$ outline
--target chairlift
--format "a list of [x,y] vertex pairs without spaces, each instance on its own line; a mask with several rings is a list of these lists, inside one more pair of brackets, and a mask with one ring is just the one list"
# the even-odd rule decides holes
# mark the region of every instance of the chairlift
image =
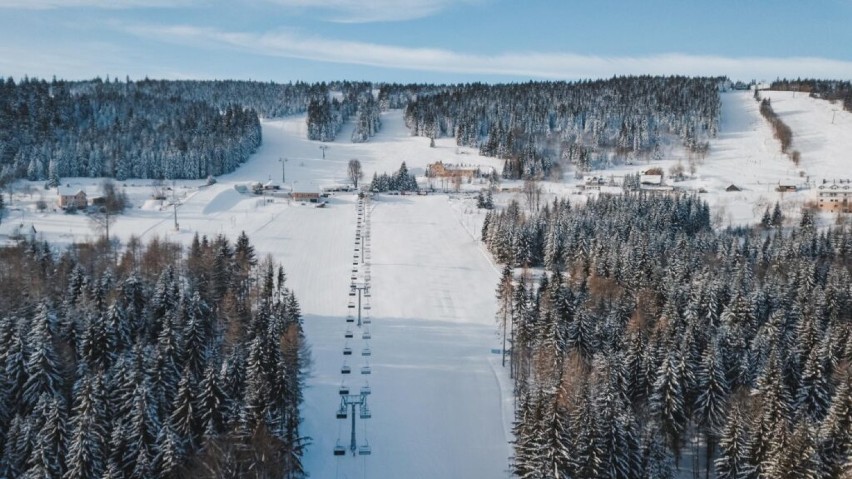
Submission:
[[347,346],[343,348],[343,355],[352,355],[352,348]]
[[362,319],[362,324],[371,324],[371,319],[368,317],[366,317]]
[[365,407],[362,407],[360,413],[360,419],[370,419],[371,417],[371,413],[369,409]]
[[361,374],[364,375],[371,375],[371,370],[370,366],[363,366],[361,369]]
[[371,306],[369,304],[362,307],[364,308],[362,309],[366,310],[370,310],[371,308]]
[[354,336],[354,334],[352,330],[351,329],[347,329],[345,333],[345,338],[353,338]]
[[362,335],[362,339],[366,339],[365,340],[371,339],[371,335],[370,331],[366,330],[365,330]]
[[334,456],[344,456],[346,453],[346,448],[338,443],[334,448],[333,452]]
[[365,395],[366,396],[371,394],[371,389],[369,385],[364,385],[366,386],[362,386],[360,390],[361,395]]
[[361,354],[363,356],[371,356],[371,349],[368,347],[364,347]]
[[350,309],[354,309],[355,307],[355,305],[351,303],[349,305],[348,303],[348,308]]
[[353,323],[354,321],[354,317],[350,315],[348,315],[346,319],[346,322],[349,323]]
[[358,454],[362,456],[366,456],[371,455],[371,449],[369,445],[367,444],[363,444],[365,445],[360,446],[358,452]]
[[350,374],[351,372],[351,367],[345,364],[344,364],[341,369],[341,374]]
[[339,393],[341,396],[346,395],[348,395],[350,391],[349,387],[344,384],[345,385],[341,385],[339,389]]
[[348,417],[346,408],[341,408],[337,410],[336,414],[336,418],[339,419],[345,419]]

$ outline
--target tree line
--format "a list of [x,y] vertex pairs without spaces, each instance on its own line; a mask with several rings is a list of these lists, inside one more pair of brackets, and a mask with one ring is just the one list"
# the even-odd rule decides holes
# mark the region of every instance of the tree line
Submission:
[[[459,146],[479,147],[481,154],[507,159],[503,174],[506,178],[545,177],[570,165],[582,172],[639,158],[661,157],[661,148],[673,142],[680,142],[690,150],[701,153],[707,150],[707,139],[716,136],[721,106],[718,90],[722,78],[643,77],[617,77],[607,80],[486,85],[479,83],[435,87],[412,96],[405,109],[405,121],[412,134],[433,139],[444,136],[454,137]],[[406,92],[396,87],[395,92]]]
[[784,79],[771,82],[770,90],[807,92],[811,97],[824,99],[832,102],[836,101],[840,102],[845,110],[852,112],[852,82],[848,81],[835,80],[805,79],[801,79],[792,80]]
[[383,173],[380,175],[375,171],[370,184],[370,191],[377,192],[398,191],[402,192],[417,191],[418,187],[415,175],[409,173],[408,169],[404,161],[402,163],[399,170],[392,174]]
[[[497,290],[498,314],[511,348],[510,369],[517,397],[513,472],[523,478],[671,478],[690,469],[697,476],[724,478],[843,478],[852,475],[852,289],[852,233],[846,226],[817,232],[810,215],[804,215],[801,225],[788,230],[771,221],[761,228],[712,231],[706,203],[690,196],[666,197],[631,194],[590,199],[584,206],[558,200],[535,213],[525,214],[515,202],[502,212],[489,212],[481,237],[494,256],[506,265]],[[535,282],[525,267],[518,276],[515,266],[542,265],[545,273]]]
[[0,294],[0,477],[78,478],[271,477],[304,477],[300,458],[307,439],[299,434],[302,373],[307,356],[303,339],[299,303],[286,285],[285,272],[269,258],[259,259],[244,232],[234,243],[223,236],[195,238],[187,252],[179,245],[155,239],[145,245],[133,238],[120,253],[107,241],[77,245],[58,254],[46,242],[32,241],[1,249],[0,273],[4,286]]

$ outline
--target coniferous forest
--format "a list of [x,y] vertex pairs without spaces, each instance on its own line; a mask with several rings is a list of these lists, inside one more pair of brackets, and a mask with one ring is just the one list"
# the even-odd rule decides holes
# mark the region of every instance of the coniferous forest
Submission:
[[[517,396],[513,472],[522,478],[670,478],[690,471],[690,477],[745,478],[843,478],[852,475],[852,299],[852,232],[843,227],[817,232],[808,211],[797,228],[764,227],[713,232],[706,203],[690,196],[668,197],[634,195],[602,196],[578,207],[563,199],[528,215],[514,202],[505,211],[488,213],[481,237],[496,258],[507,265],[497,289],[498,318],[512,348],[509,365]],[[513,267],[542,265],[548,273],[533,281],[528,273],[514,274]]]
[[408,103],[405,112],[405,123],[414,135],[435,138],[446,136],[454,137],[459,146],[478,147],[482,155],[507,159],[503,174],[507,178],[547,177],[562,163],[572,164],[579,172],[637,159],[662,157],[661,147],[674,142],[682,144],[689,150],[700,154],[708,148],[707,140],[717,134],[721,104],[718,91],[722,78],[650,77],[617,77],[609,80],[573,82],[549,82],[491,85],[478,83],[436,88],[431,92],[421,92]]
[[79,244],[58,255],[45,242],[26,242],[0,250],[0,275],[4,286],[0,292],[0,478],[136,478],[303,477],[300,458],[307,440],[299,435],[302,372],[307,356],[303,342],[299,304],[287,286],[284,270],[269,259],[258,258],[244,233],[233,243],[224,237],[196,238],[186,253],[179,245],[156,240],[144,245],[132,239],[120,254],[108,243]]

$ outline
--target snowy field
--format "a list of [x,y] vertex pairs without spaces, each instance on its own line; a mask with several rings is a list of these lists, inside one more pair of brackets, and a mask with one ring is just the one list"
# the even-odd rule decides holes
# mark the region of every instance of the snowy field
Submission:
[[[315,192],[324,186],[345,183],[346,163],[354,157],[362,162],[367,182],[374,172],[394,172],[404,160],[412,172],[421,177],[427,164],[438,160],[500,169],[502,161],[480,157],[474,150],[456,147],[453,139],[439,139],[431,149],[426,138],[410,137],[398,110],[384,114],[382,132],[365,144],[350,144],[351,129],[345,129],[322,155],[319,143],[306,140],[304,116],[263,122],[263,146],[244,166],[207,187],[203,181],[170,182],[165,203],[149,199],[154,189],[150,181],[132,180],[122,182],[133,206],[112,225],[111,235],[125,242],[132,234],[145,240],[158,237],[188,244],[195,233],[235,237],[244,229],[261,254],[271,254],[286,267],[290,285],[301,302],[313,362],[305,393],[303,433],[314,440],[304,459],[312,478],[374,477],[431,478],[507,477],[512,403],[508,378],[492,350],[500,345],[494,318],[497,270],[477,241],[482,218],[470,199],[444,196],[381,196],[370,204],[370,266],[353,265],[358,201],[353,194],[335,194],[324,209],[279,198],[264,198],[238,192],[235,186],[270,181],[280,182],[284,190]],[[791,213],[814,195],[813,188],[782,195],[773,190],[780,181],[808,187],[823,179],[851,178],[852,115],[827,102],[810,99],[804,94],[762,92],[793,132],[793,147],[803,154],[798,169],[780,150],[749,91],[722,94],[723,114],[720,133],[690,179],[677,185],[703,193],[724,226],[758,221],[765,207],[781,199]],[[369,377],[371,418],[357,421],[358,443],[371,445],[371,456],[332,456],[335,444],[349,445],[349,422],[334,417],[339,404],[349,291],[353,266],[359,282],[370,272],[370,358],[359,355],[365,344],[357,327],[348,343],[354,354],[345,358],[353,370],[346,383],[356,392]],[[14,233],[33,234],[60,246],[98,236],[85,214],[69,215],[54,211],[55,192],[22,180],[0,226],[0,240],[8,240]],[[604,175],[631,173],[650,166],[661,166],[666,170],[687,158],[676,150],[662,162],[599,172]],[[545,192],[579,199],[573,181],[543,184]],[[96,193],[98,179],[63,179],[63,183]],[[500,205],[521,194],[507,193],[494,198]],[[371,375],[358,374],[369,358]],[[35,202],[41,198],[49,207],[40,213]],[[469,184],[463,188],[474,192],[484,185]],[[178,202],[176,231],[172,198]],[[744,191],[725,192],[730,183]]]

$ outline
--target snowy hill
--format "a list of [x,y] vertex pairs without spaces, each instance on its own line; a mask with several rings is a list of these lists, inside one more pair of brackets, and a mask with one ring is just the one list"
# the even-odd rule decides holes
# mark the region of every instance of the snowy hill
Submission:
[[[334,457],[331,452],[338,441],[348,444],[349,422],[334,418],[338,407],[350,277],[352,267],[357,196],[337,193],[323,209],[277,197],[261,197],[239,192],[236,188],[253,182],[282,181],[284,190],[311,191],[346,181],[346,162],[355,157],[362,162],[367,182],[374,172],[394,172],[404,160],[411,171],[421,177],[427,164],[438,161],[502,167],[502,160],[480,157],[475,150],[457,148],[453,139],[442,138],[430,149],[428,139],[410,136],[399,110],[382,114],[383,129],[367,143],[349,144],[350,124],[321,156],[320,143],[307,140],[304,115],[263,122],[263,146],[244,166],[207,187],[200,180],[172,183],[166,200],[149,200],[154,187],[150,181],[127,180],[125,189],[135,207],[119,218],[111,230],[122,242],[134,235],[146,240],[156,236],[189,244],[194,234],[235,236],[244,229],[260,254],[270,254],[285,265],[291,286],[301,303],[314,362],[305,392],[303,432],[314,440],[304,459],[311,477],[507,477],[512,401],[505,372],[492,350],[500,345],[496,329],[494,291],[499,272],[476,240],[482,215],[470,209],[471,200],[443,196],[382,196],[371,203],[372,253],[370,268],[372,277],[370,406],[373,418],[358,422],[358,437],[372,445],[372,456]],[[694,176],[676,185],[704,193],[723,226],[757,221],[766,206],[782,199],[792,213],[814,193],[811,189],[781,194],[774,189],[781,182],[793,181],[805,188],[822,179],[849,178],[852,115],[826,102],[791,93],[762,92],[793,131],[793,147],[803,154],[798,169],[781,151],[750,92],[724,93],[721,129],[706,158],[696,159]],[[60,246],[98,235],[84,214],[69,215],[53,211],[55,191],[21,181],[0,229],[0,239],[35,228],[36,235]],[[576,180],[544,184],[546,193],[567,195],[575,192]],[[690,160],[676,149],[665,160],[651,164],[665,169]],[[65,178],[62,183],[96,190],[99,180]],[[602,175],[635,173],[649,165],[631,165]],[[368,361],[357,355],[347,361],[356,371]],[[357,373],[348,383],[359,388],[364,380]],[[496,200],[502,204],[518,193],[503,193]],[[35,207],[40,197],[50,206],[42,212]],[[359,352],[362,342],[355,337],[350,344]],[[172,201],[178,202],[176,231]],[[733,183],[742,191],[725,191]]]

